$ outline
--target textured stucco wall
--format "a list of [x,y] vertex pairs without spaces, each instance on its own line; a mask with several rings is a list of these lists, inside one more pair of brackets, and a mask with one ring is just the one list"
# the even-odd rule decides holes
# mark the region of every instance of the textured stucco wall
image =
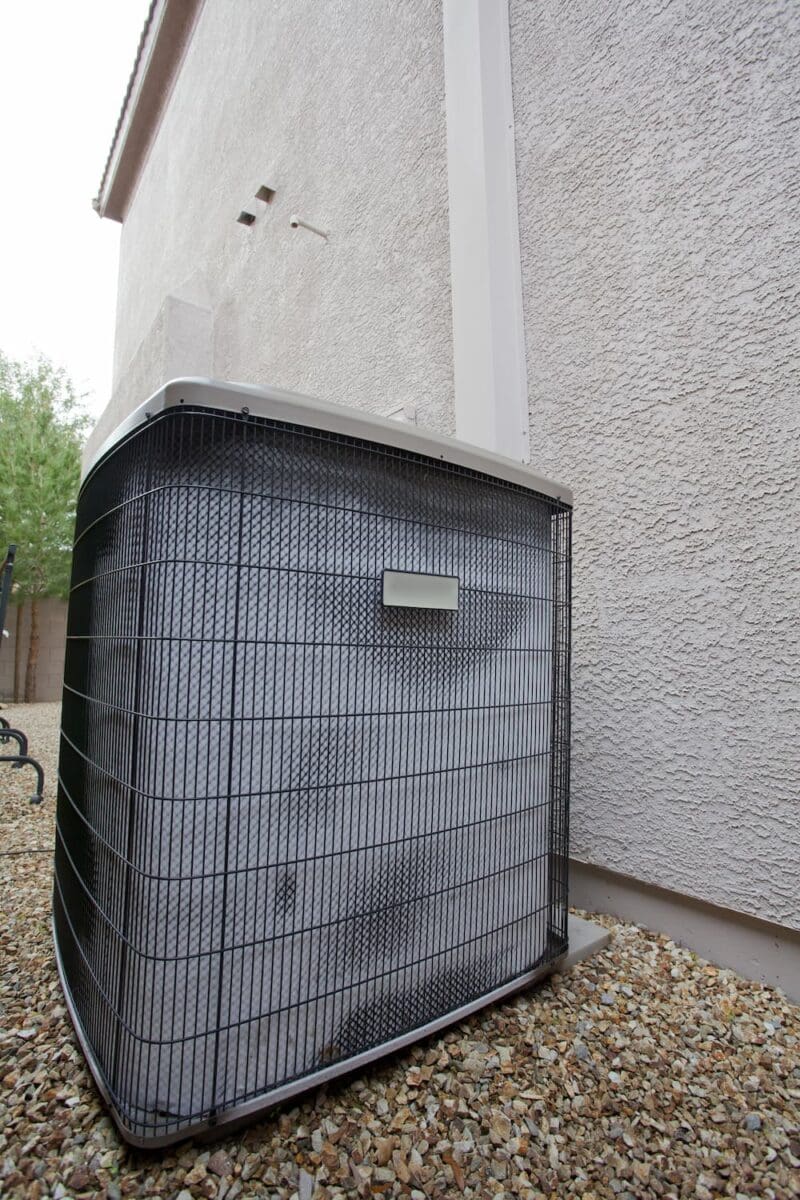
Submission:
[[[414,0],[390,7],[351,0],[322,4],[307,0],[207,0],[122,228],[114,397],[92,445],[128,410],[164,381],[161,309],[168,295],[212,311],[214,373],[217,377],[284,387],[387,414],[413,405],[420,423],[447,433],[454,427],[443,56],[440,4]],[[288,226],[293,213],[330,232],[330,242]],[[252,197],[262,182],[277,190],[268,208]],[[234,220],[244,206],[257,213],[257,223],[248,229]],[[184,372],[198,373],[188,351]]]
[[798,681],[800,677],[800,579],[798,575],[800,299],[800,6],[783,3],[562,2],[512,0],[512,53],[533,463],[575,489],[574,758],[573,855],[667,887],[800,928],[800,771],[798,767]]

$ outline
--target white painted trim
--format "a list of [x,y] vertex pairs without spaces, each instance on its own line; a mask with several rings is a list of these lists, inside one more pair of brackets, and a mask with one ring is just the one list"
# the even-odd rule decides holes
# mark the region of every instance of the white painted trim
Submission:
[[529,459],[529,426],[511,73],[508,0],[443,0],[445,76],[456,424],[458,438],[519,461]]

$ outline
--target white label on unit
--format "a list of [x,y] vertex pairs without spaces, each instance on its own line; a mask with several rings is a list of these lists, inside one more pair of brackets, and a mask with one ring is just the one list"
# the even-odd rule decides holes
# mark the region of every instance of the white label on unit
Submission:
[[383,605],[429,609],[458,610],[459,581],[457,577],[388,570],[383,571]]

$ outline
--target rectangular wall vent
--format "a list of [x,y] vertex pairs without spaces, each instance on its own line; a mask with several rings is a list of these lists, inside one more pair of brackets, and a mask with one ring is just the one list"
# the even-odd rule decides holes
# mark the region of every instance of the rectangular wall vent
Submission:
[[[328,406],[309,423],[306,409],[258,403],[249,390],[223,409],[193,393],[130,425],[88,474],[79,499],[69,612],[58,805],[54,914],[59,971],[84,1050],[123,1134],[137,1145],[159,1145],[249,1114],[421,1036],[542,975],[566,948],[569,708],[570,506],[562,499],[444,458],[409,448],[420,435],[376,421],[374,440],[342,433],[347,421]],[[385,605],[386,566],[428,580],[456,580],[458,607]]]

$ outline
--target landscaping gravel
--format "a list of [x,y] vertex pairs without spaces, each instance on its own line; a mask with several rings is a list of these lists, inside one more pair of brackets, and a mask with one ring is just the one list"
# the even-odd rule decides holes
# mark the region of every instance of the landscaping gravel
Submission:
[[601,915],[615,936],[609,948],[571,970],[357,1075],[214,1144],[187,1143],[163,1152],[134,1152],[120,1141],[83,1063],[57,982],[49,927],[58,705],[5,707],[2,711],[26,731],[47,773],[45,805],[31,808],[32,773],[0,767],[2,929],[0,940],[0,1195],[12,1197],[167,1197],[227,1200],[253,1196],[308,1200],[346,1196],[553,1198],[729,1197],[776,1200],[800,1196],[800,1010],[775,991],[711,966],[663,937]]

